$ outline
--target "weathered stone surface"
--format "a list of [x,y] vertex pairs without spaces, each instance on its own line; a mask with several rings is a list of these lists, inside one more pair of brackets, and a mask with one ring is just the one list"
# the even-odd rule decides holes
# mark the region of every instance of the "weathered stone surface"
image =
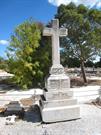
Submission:
[[50,74],[52,75],[56,75],[63,74],[64,73],[64,69],[62,65],[60,64],[56,65],[56,64],[52,66],[50,70]]
[[55,91],[53,92],[45,92],[44,95],[45,99],[48,100],[56,100],[67,99],[72,98],[73,94],[73,91],[63,91],[57,92],[59,91]]
[[40,102],[40,108],[43,122],[53,122],[69,120],[74,119],[80,118],[80,110],[79,106],[75,105],[77,104],[77,100],[73,99],[73,93],[70,89],[70,81],[69,77],[65,74],[63,66],[60,63],[60,58],[59,41],[59,37],[62,36],[66,36],[67,34],[67,29],[63,28],[60,28],[59,30],[59,21],[56,19],[54,19],[52,23],[52,28],[45,28],[43,32],[44,36],[52,36],[52,66],[50,72],[50,76],[47,78],[46,85],[47,92],[44,92],[44,97]]
[[77,105],[72,106],[74,105],[70,106],[66,106],[58,107],[50,108],[52,107],[48,108],[43,108],[41,114],[42,112],[42,117],[43,121],[47,123],[54,122],[62,121],[71,120],[75,119],[80,118],[80,107]]
[[59,42],[59,37],[62,36],[66,36],[67,34],[67,29],[63,28],[60,28],[59,30],[59,20],[58,19],[54,19],[52,22],[52,28],[46,28],[48,27],[44,28],[43,33],[44,36],[51,36],[52,38],[52,65],[54,66],[55,65],[59,65],[60,67],[60,57]]
[[47,78],[46,87],[47,90],[52,92],[55,91],[61,91],[70,89],[70,81],[69,77],[64,74],[60,74],[62,75],[50,75],[48,79]]
[[65,106],[76,105],[77,103],[77,99],[72,99],[74,98],[70,99],[64,99],[62,100],[58,99],[60,100],[55,100],[45,101],[43,100],[41,101],[42,105],[43,108],[47,108],[60,107]]

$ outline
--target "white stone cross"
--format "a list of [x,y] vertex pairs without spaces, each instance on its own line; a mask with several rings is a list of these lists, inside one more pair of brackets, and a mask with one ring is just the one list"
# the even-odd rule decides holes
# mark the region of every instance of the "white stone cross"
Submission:
[[54,19],[53,21],[52,19],[52,28],[45,27],[43,31],[43,36],[52,36],[52,64],[55,65],[60,65],[60,50],[59,41],[59,37],[66,36],[67,34],[67,29],[63,28],[59,28],[59,20],[58,19]]

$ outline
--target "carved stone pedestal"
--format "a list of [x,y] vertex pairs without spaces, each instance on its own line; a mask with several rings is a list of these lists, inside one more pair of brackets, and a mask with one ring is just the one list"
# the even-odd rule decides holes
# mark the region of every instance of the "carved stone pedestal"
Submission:
[[80,109],[78,105],[77,104],[77,100],[75,99],[73,99],[73,93],[70,89],[70,82],[69,77],[64,74],[59,74],[61,75],[50,75],[48,79],[47,78],[46,87],[48,91],[46,92],[44,92],[44,96],[42,100],[41,98],[40,104],[41,114],[42,116],[42,120],[47,123],[61,121],[70,120],[80,118]]

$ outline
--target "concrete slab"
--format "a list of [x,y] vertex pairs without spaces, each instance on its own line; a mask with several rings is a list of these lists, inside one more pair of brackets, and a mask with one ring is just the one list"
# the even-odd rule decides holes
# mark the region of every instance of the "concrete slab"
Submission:
[[76,119],[80,118],[80,107],[77,105],[73,105],[75,106],[65,106],[61,107],[47,108],[42,109],[41,114],[42,112],[42,118],[43,122],[48,123],[52,122],[56,122],[70,120]]

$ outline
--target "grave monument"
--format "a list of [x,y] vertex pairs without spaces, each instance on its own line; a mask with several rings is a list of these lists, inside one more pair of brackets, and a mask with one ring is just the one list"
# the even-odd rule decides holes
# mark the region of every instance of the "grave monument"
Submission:
[[77,104],[77,100],[75,99],[73,99],[73,93],[70,88],[70,81],[69,77],[65,74],[64,69],[64,68],[60,63],[60,56],[59,41],[59,37],[66,36],[67,34],[67,29],[63,28],[59,28],[59,23],[58,19],[54,19],[53,21],[52,19],[52,28],[44,28],[43,33],[44,36],[51,36],[52,38],[52,66],[50,70],[50,75],[47,79],[45,86],[47,90],[44,94],[43,98],[40,101],[40,108],[43,122],[49,123],[52,122],[62,121],[75,119],[80,118],[80,109],[78,105]]

